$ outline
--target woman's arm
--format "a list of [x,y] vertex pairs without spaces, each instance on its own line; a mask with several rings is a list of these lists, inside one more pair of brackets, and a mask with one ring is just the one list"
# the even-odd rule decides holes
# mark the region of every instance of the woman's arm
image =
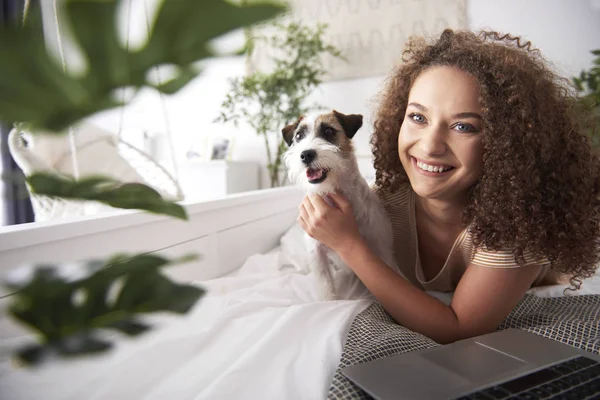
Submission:
[[350,204],[341,195],[329,195],[338,208],[331,207],[318,196],[311,195],[305,199],[300,208],[299,224],[309,235],[335,251],[340,257],[357,275],[386,310],[398,323],[439,343],[450,343],[454,341],[487,333],[496,329],[521,299],[539,273],[540,267],[506,268],[494,268],[474,266],[469,266],[457,287],[450,306],[446,305],[418,288],[395,272],[373,253],[359,234]]
[[365,242],[361,239],[339,255],[342,259],[357,275],[386,310],[397,322],[411,330],[421,333],[437,342],[442,344],[494,331],[518,303],[539,273],[539,267],[513,268],[504,269],[475,266],[468,267],[457,287],[450,306],[429,295],[395,272],[385,264],[368,248]]

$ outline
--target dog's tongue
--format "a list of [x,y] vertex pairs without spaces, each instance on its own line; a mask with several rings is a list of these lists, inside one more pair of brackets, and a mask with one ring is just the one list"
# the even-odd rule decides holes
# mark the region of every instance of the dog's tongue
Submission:
[[311,168],[307,169],[306,173],[308,180],[313,181],[321,178],[323,174],[323,171],[319,169],[314,169]]

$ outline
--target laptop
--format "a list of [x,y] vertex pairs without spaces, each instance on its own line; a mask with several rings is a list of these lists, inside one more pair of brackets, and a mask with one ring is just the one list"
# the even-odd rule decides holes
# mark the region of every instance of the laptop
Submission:
[[441,346],[379,359],[341,369],[344,375],[377,400],[400,399],[420,400],[455,399],[543,399],[549,398],[574,399],[600,399],[600,356],[573,347],[520,329],[507,329]]

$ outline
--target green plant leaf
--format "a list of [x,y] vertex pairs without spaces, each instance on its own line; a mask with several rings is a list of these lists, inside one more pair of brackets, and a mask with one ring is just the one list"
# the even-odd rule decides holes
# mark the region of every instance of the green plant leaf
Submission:
[[115,308],[122,310],[127,310],[136,309],[140,312],[170,311],[177,313],[185,313],[192,307],[198,295],[197,288],[189,286],[173,284],[165,277],[155,272],[153,273],[139,272],[130,275],[127,280],[116,303]]
[[54,343],[52,343],[52,347],[57,348],[62,355],[77,355],[84,354],[99,353],[109,349],[113,346],[109,342],[96,338],[88,333],[83,333],[62,338]]
[[38,345],[29,345],[19,350],[17,354],[18,355],[18,359],[26,364],[37,364],[41,362],[43,357],[46,353],[44,346]]
[[108,177],[91,176],[76,180],[50,173],[41,172],[30,175],[26,179],[32,191],[36,194],[67,199],[97,201],[118,208],[143,210],[154,213],[167,215],[186,220],[188,217],[184,207],[174,202],[166,200],[154,189],[146,185],[138,183],[123,183]]
[[[74,279],[60,272],[60,265],[52,266],[47,265],[32,267],[31,279],[26,282],[6,282],[6,286],[18,292],[9,297],[9,314],[19,322],[35,332],[40,339],[38,344],[21,349],[19,356],[25,363],[34,363],[53,353],[65,356],[99,352],[110,348],[110,343],[95,337],[98,329],[116,330],[129,336],[137,336],[152,328],[138,319],[142,313],[159,312],[186,313],[205,293],[201,287],[175,283],[161,273],[161,268],[198,258],[191,256],[171,260],[152,254],[139,254],[135,255],[121,254],[102,262],[103,267],[97,269],[98,259],[79,266],[90,276],[79,276]],[[111,299],[110,293],[112,288],[121,281],[125,281],[115,299]]]
[[109,327],[115,329],[129,336],[137,336],[151,329],[149,325],[141,323],[137,321],[131,320],[123,320],[116,322]]
[[[87,64],[86,72],[77,76],[64,73],[63,68],[46,50],[41,30],[41,14],[36,1],[31,5],[27,23],[22,27],[16,24],[0,27],[0,59],[6,60],[0,64],[0,120],[27,122],[32,129],[60,133],[81,119],[91,115],[121,105],[114,95],[116,89],[126,87],[137,89],[150,85],[166,93],[175,93],[201,72],[191,64],[216,55],[211,47],[211,41],[224,34],[274,17],[286,8],[267,0],[239,6],[225,0],[162,0],[156,21],[152,24],[148,44],[138,51],[127,51],[118,40],[116,23],[119,0],[92,1],[88,0],[66,0],[62,19],[71,29],[75,43],[80,50]],[[152,68],[166,64],[179,66],[179,74],[173,80],[157,86],[146,80]]]
[[164,83],[160,85],[153,86],[158,90],[164,93],[169,94],[173,94],[180,90],[192,80],[196,77],[196,72],[190,68],[185,69],[181,70],[179,75],[175,78]]
[[45,359],[58,354],[64,356],[86,355],[104,352],[112,347],[111,343],[97,338],[91,335],[82,334],[71,337],[58,340],[45,345],[29,345],[18,351],[17,355],[20,361],[28,365],[33,365],[41,363]]

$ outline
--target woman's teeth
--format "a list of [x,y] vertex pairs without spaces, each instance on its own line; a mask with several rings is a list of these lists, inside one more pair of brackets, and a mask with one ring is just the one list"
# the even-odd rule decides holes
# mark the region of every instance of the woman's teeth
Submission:
[[453,167],[450,166],[439,166],[441,167],[436,166],[432,166],[419,161],[416,162],[417,166],[421,169],[430,172],[437,172],[441,173],[447,171]]

